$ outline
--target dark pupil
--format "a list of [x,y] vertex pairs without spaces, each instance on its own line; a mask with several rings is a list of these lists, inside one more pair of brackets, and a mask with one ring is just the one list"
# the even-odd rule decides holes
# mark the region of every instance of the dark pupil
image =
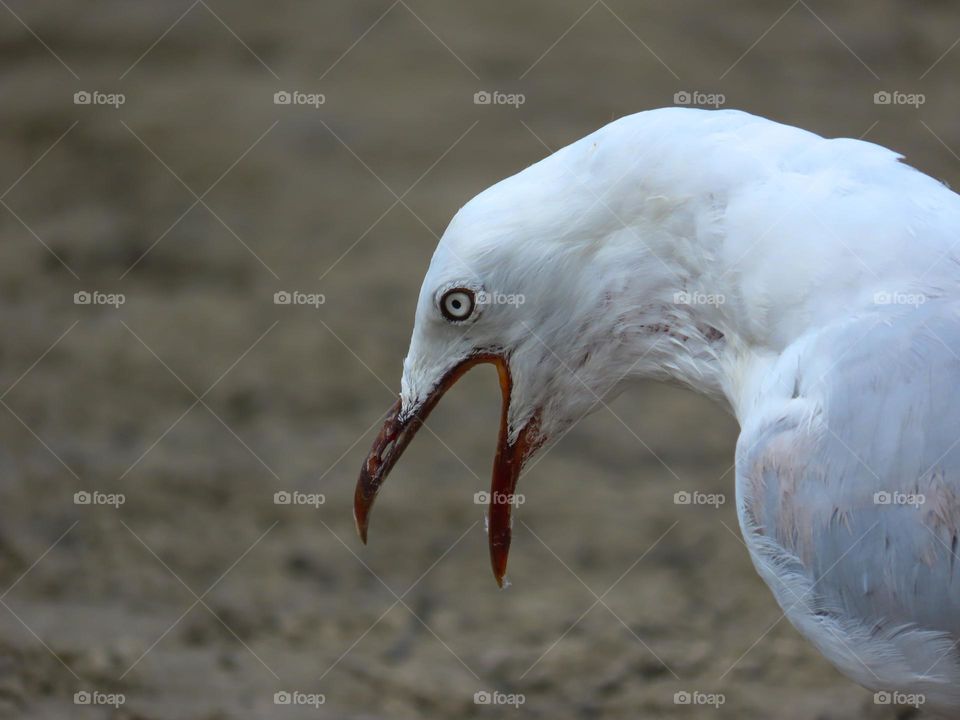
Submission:
[[453,308],[456,310],[460,309],[462,304],[460,300],[456,299],[453,299],[451,303]]

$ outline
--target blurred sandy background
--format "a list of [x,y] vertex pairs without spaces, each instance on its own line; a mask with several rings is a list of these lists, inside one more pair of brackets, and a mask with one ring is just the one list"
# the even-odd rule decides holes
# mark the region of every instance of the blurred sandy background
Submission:
[[[0,717],[213,720],[240,718],[617,718],[662,717],[892,718],[897,713],[834,672],[790,627],[751,567],[737,529],[732,496],[735,423],[718,409],[682,390],[649,385],[583,421],[523,478],[508,591],[497,591],[489,569],[481,512],[472,495],[487,486],[500,403],[492,370],[476,370],[446,398],[395,471],[379,500],[367,549],[354,535],[350,506],[356,472],[398,384],[419,283],[438,237],[455,211],[479,190],[621,115],[672,103],[677,92],[723,93],[727,104],[834,136],[866,137],[904,152],[910,162],[947,182],[960,177],[956,82],[960,18],[951,2],[644,2],[573,0],[455,3],[436,0],[276,2],[102,0],[90,3],[6,0],[0,6],[0,328]],[[727,494],[720,509],[673,504],[681,490]],[[275,491],[324,494],[320,508],[274,504]],[[924,93],[922,107],[876,105],[874,92]],[[523,693],[520,708],[476,705],[475,692]],[[323,293],[318,307],[275,305],[275,291]],[[521,107],[473,104],[480,90],[524,94]],[[125,94],[120,107],[73,104],[78,91]],[[74,504],[76,492],[123,493],[122,507]],[[277,91],[324,94],[320,107],[274,104]],[[723,693],[721,707],[675,704],[676,692]],[[276,705],[275,692],[324,694],[323,706]],[[122,306],[74,304],[76,292],[122,293]],[[119,709],[96,703],[118,692],[125,698]],[[76,692],[100,693],[91,705],[76,705]]]

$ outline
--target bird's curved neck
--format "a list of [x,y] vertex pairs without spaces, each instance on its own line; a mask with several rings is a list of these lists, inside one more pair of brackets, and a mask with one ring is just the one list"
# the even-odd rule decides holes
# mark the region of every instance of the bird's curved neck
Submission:
[[[615,319],[614,336],[628,337],[622,361],[629,378],[650,378],[686,386],[713,399],[736,414],[741,401],[745,368],[754,365],[758,351],[750,329],[749,318],[744,317],[739,308],[741,295],[736,274],[725,272],[713,259],[717,249],[700,237],[694,243],[683,232],[682,224],[666,230],[652,225],[639,229],[645,241],[638,251],[635,233],[626,254],[634,253],[633,270],[623,277],[620,306],[629,308],[629,317]],[[607,268],[607,276],[614,275],[631,264],[614,259],[618,269]]]

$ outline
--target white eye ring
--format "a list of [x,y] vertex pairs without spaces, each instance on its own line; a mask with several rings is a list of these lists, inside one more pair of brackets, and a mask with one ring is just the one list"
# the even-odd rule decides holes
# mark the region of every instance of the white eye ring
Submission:
[[467,288],[453,288],[444,293],[440,301],[440,308],[441,312],[446,319],[451,322],[461,322],[470,317],[474,310],[475,306],[475,295],[473,291]]

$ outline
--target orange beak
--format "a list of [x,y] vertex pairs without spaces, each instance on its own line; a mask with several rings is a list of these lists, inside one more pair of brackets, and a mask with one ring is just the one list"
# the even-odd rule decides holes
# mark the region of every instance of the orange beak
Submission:
[[493,363],[498,371],[502,396],[501,416],[498,442],[493,471],[488,516],[488,541],[493,572],[499,587],[503,586],[511,540],[511,513],[516,485],[524,463],[543,443],[540,433],[537,415],[523,427],[514,442],[509,442],[508,413],[511,397],[512,383],[508,363],[501,354],[479,353],[462,360],[448,372],[424,401],[404,418],[400,418],[401,404],[399,400],[392,407],[361,469],[355,492],[354,513],[358,532],[362,541],[366,544],[370,511],[380,488],[392,468],[445,392],[473,366],[483,363]]

